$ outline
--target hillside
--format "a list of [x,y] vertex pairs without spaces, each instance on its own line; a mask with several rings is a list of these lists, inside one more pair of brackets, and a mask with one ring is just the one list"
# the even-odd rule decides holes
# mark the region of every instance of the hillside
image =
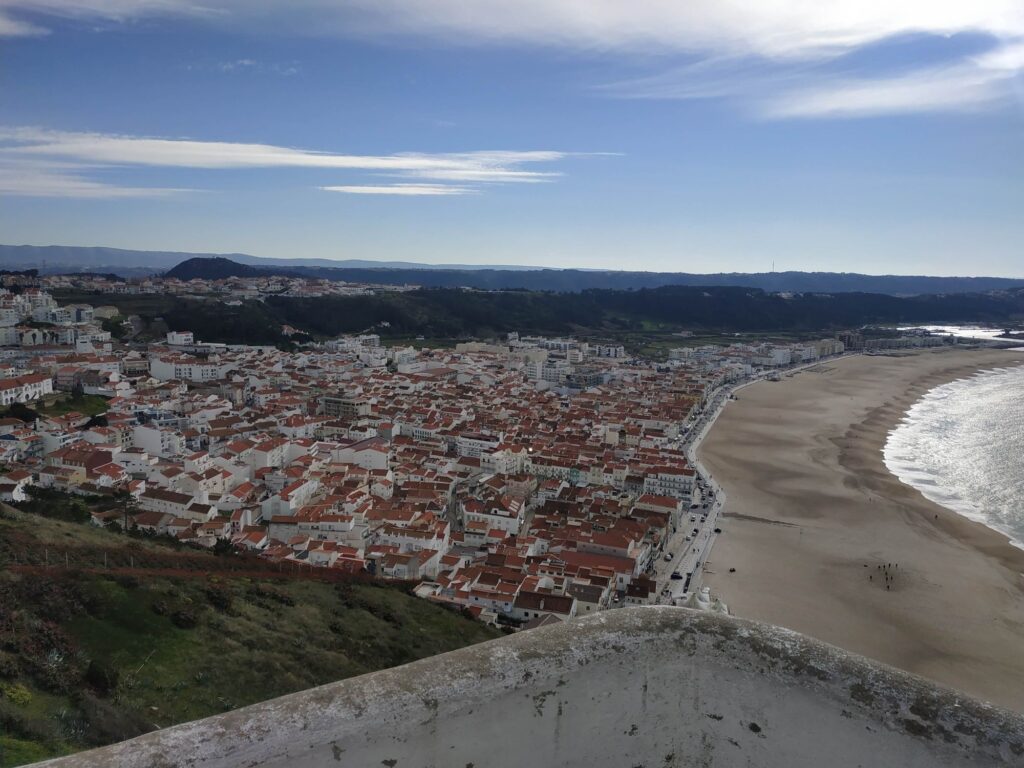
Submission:
[[408,595],[401,587],[351,579],[329,583],[289,574],[255,576],[251,564],[201,551],[176,549],[144,539],[121,536],[81,522],[81,502],[51,501],[44,508],[62,521],[0,507],[0,764],[2,768],[120,740],[152,729],[202,717],[316,685],[440,653],[497,636],[481,624]]
[[323,335],[358,331],[376,323],[389,333],[457,337],[461,335],[483,337],[513,330],[542,333],[564,333],[579,330],[640,330],[654,326],[720,332],[773,331],[814,331],[854,327],[874,323],[925,323],[931,321],[948,321],[1005,323],[1024,318],[1024,290],[993,294],[957,294],[900,298],[886,295],[855,293],[781,295],[745,288],[671,286],[633,291],[594,290],[571,294],[508,291],[496,292],[464,291],[449,289],[424,290],[385,295],[304,299],[269,297],[265,307],[284,322]]
[[141,338],[159,338],[169,329],[193,331],[202,341],[278,345],[288,341],[280,331],[283,323],[321,338],[372,330],[385,337],[402,339],[420,336],[437,339],[487,338],[513,331],[544,334],[593,333],[609,339],[686,329],[707,335],[770,332],[820,333],[871,324],[979,323],[1009,326],[1024,322],[1024,289],[997,292],[896,297],[883,294],[839,293],[778,294],[747,288],[673,286],[632,291],[596,290],[562,294],[544,292],[429,289],[361,296],[304,298],[273,296],[231,307],[217,300],[195,300],[163,295],[128,295],[102,294],[102,298],[84,293],[54,293],[61,303],[110,303],[126,314],[138,315],[148,330]]
[[480,268],[470,270],[422,265],[415,268],[378,268],[287,266],[260,266],[254,272],[252,267],[223,258],[193,258],[174,267],[166,275],[182,279],[289,274],[310,278],[356,282],[446,288],[466,287],[489,290],[534,290],[572,293],[588,290],[631,290],[678,286],[709,287],[744,287],[773,292],[877,293],[900,296],[962,292],[978,292],[1024,286],[1024,280],[998,278],[906,276],[816,272],[729,273],[707,274],[557,269],[511,270]]

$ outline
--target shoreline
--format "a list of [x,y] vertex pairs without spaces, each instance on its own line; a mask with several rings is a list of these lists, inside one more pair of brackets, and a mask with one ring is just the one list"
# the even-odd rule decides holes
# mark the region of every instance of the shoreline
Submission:
[[[888,471],[882,452],[888,436],[913,403],[934,387],[990,369],[1024,362],[1021,352],[1000,350],[941,350],[894,356],[859,356],[825,362],[782,382],[763,382],[747,387],[741,401],[729,403],[697,451],[701,460],[728,495],[722,529],[703,580],[738,615],[778,624],[952,686],[1010,708],[1024,711],[1024,553],[1007,535],[932,501]],[[880,568],[898,562],[900,575],[891,579]]]
[[[915,489],[930,501],[952,511],[969,520],[980,524],[1006,537],[1011,545],[1020,550],[1024,550],[1024,540],[1015,538],[1018,534],[992,522],[969,504],[958,498],[960,505],[948,502],[929,494],[928,489],[920,487],[910,480],[904,480],[903,475],[920,474],[924,471],[919,466],[910,461],[904,462],[889,459],[886,454],[890,436],[900,428],[912,408],[937,389],[954,384],[971,381],[983,376],[996,375],[1021,366],[1020,365],[984,367],[969,375],[953,379],[947,382],[935,385],[913,403],[904,414],[904,418],[899,419],[888,432],[882,446],[883,462],[889,472],[906,485]],[[936,489],[945,490],[941,485],[935,484]]]

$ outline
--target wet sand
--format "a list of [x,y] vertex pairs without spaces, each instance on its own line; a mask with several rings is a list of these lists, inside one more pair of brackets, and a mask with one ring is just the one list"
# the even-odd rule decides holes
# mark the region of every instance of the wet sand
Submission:
[[889,473],[881,455],[886,436],[912,403],[933,387],[984,369],[1024,362],[1024,353],[993,350],[936,350],[897,356],[858,356],[827,363],[779,382],[760,382],[738,392],[739,401],[729,403],[700,448],[700,458],[727,493],[726,515],[704,581],[738,615],[787,627],[1019,711],[1024,711],[1024,551],[1011,545],[1005,536],[933,503]]

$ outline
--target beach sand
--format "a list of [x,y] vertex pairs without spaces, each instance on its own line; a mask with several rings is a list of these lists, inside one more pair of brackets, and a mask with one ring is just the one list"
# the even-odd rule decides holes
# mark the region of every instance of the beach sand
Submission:
[[[700,459],[727,493],[726,516],[705,573],[705,582],[737,615],[777,624],[948,685],[1016,711],[1024,711],[1024,551],[1011,545],[1005,536],[931,502],[887,472],[881,452],[888,433],[914,401],[934,386],[986,369],[1024,361],[1024,353],[990,350],[935,350],[899,356],[858,356],[828,362],[779,382],[763,382],[741,389],[737,401],[729,403],[699,450]],[[892,563],[890,581],[878,566]]]

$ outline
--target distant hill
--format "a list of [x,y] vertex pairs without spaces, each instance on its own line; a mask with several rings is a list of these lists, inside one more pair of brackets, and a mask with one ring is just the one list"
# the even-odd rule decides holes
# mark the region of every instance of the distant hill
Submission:
[[181,262],[165,273],[166,277],[188,280],[195,279],[218,280],[233,277],[254,277],[269,274],[272,270],[245,265],[224,257],[194,257]]
[[[717,273],[613,271],[465,265],[434,265],[405,262],[373,262],[364,260],[270,259],[241,254],[198,254],[57,246],[0,246],[0,268],[16,269],[37,268],[43,273],[112,272],[128,277],[174,270],[175,277],[209,277],[200,263],[178,269],[180,264],[216,260],[259,269],[255,274],[295,274],[312,278],[401,285],[414,284],[429,287],[468,287],[493,290],[519,289],[573,292],[589,289],[619,289],[632,290],[677,285],[700,286],[739,286],[774,292],[848,293],[853,292],[908,295],[983,292],[1024,286],[1024,278],[904,276],[822,272]],[[247,274],[239,269],[230,274],[240,276]]]
[[453,269],[457,270],[498,269],[509,271],[528,270],[534,268],[511,265],[471,265],[467,264],[437,265],[403,261],[375,261],[359,259],[342,259],[268,258],[239,253],[223,254],[133,250],[101,247],[0,245],[0,268],[38,268],[44,273],[61,273],[83,271],[113,271],[123,274],[143,273],[150,274],[162,272],[190,258],[228,258],[240,264],[264,266],[376,269]]
[[220,277],[287,274],[323,279],[402,285],[412,284],[433,288],[465,287],[492,290],[513,289],[568,292],[596,289],[636,290],[673,286],[754,288],[772,293],[869,293],[906,296],[926,294],[969,293],[1024,287],[1024,279],[976,277],[878,276],[850,273],[804,272],[707,274],[572,270],[515,270],[484,269],[466,270],[427,268],[405,269],[389,269],[260,266],[254,267],[224,258],[200,258],[187,259],[166,274],[181,279],[205,278],[214,280],[210,264],[217,263],[216,272]]

